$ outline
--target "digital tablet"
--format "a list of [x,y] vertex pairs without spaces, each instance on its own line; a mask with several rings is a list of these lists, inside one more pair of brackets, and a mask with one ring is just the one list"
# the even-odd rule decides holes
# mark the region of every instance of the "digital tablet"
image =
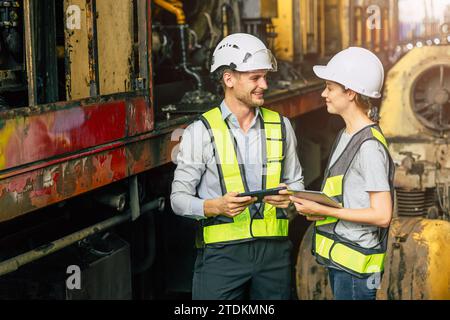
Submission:
[[292,196],[307,200],[313,201],[327,206],[338,208],[342,208],[341,204],[329,197],[325,194],[324,193],[319,191],[315,191],[303,190],[304,191],[289,190],[292,194]]
[[285,187],[277,187],[279,188],[267,189],[261,190],[243,193],[238,194],[238,197],[245,197],[249,196],[253,198],[253,197],[257,197],[257,202],[262,202],[263,198],[267,196],[276,195],[278,195],[280,191],[288,189]]

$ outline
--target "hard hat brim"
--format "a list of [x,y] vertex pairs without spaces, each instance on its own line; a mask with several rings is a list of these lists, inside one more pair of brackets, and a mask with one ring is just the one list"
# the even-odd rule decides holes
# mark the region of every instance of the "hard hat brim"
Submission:
[[341,82],[337,80],[335,75],[330,73],[330,72],[327,67],[328,66],[322,66],[318,65],[313,67],[313,71],[316,75],[318,77],[321,79],[330,81],[341,84],[342,85],[346,88],[348,88],[358,93],[371,98],[377,99],[381,97],[381,93],[377,92],[369,93],[359,90],[354,86],[350,84],[346,84]]
[[268,66],[257,66],[251,67],[253,66],[237,68],[234,70],[241,72],[252,72],[262,70],[269,72],[277,72],[277,69],[275,69],[270,65],[266,65]]
[[318,65],[313,67],[313,71],[316,75],[318,77],[322,79],[327,80],[334,81],[328,71],[326,66],[325,66]]

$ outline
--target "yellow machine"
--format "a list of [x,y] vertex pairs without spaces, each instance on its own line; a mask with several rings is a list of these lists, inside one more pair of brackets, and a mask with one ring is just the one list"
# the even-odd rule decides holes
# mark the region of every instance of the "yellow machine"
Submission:
[[[302,56],[314,55],[329,56],[342,49],[353,45],[367,47],[381,56],[387,51],[392,49],[396,42],[397,19],[396,8],[391,1],[381,0],[364,0],[360,1],[350,0],[295,0],[291,1],[278,1],[278,17],[272,20],[277,36],[275,40],[275,48],[278,57],[283,60],[294,62]],[[373,24],[374,28],[366,28],[368,23]]]
[[[435,300],[450,299],[449,285],[450,281],[450,249],[448,245],[450,241],[450,223],[446,221],[432,220],[419,217],[399,217],[394,219],[391,228],[383,280],[376,299],[403,300]],[[315,258],[311,254],[312,227],[306,234],[300,247],[297,264],[297,293],[300,300],[328,300],[333,299],[326,269],[315,262]]]
[[397,211],[400,218],[396,220],[391,229],[391,251],[389,256],[384,284],[389,290],[380,294],[382,298],[396,297],[406,299],[450,299],[450,227],[449,216],[450,212],[449,199],[450,177],[449,139],[448,134],[450,127],[450,45],[419,47],[410,51],[392,68],[387,76],[385,95],[381,115],[382,119],[380,124],[390,143],[390,152],[397,165],[395,184],[397,192]]
[[[70,63],[70,74],[65,81],[68,99],[79,99],[89,97],[91,92],[91,83],[97,78],[100,85],[100,94],[104,95],[130,91],[132,87],[132,68],[131,64],[133,51],[132,45],[133,41],[133,31],[130,18],[133,8],[131,0],[121,0],[113,2],[105,0],[96,1],[97,16],[96,31],[98,38],[98,44],[95,53],[98,57],[98,70],[94,69],[90,56],[93,49],[89,49],[89,30],[93,28],[92,14],[85,0],[64,0],[64,7],[69,22],[74,21],[73,28],[66,28],[66,55]],[[79,27],[74,23],[79,19]],[[112,15],[115,19],[109,19]]]
[[[378,295],[378,299],[450,299],[450,224],[449,219],[450,159],[448,155],[449,150],[450,108],[449,94],[450,90],[450,45],[415,48],[408,53],[388,72],[381,111],[381,127],[390,144],[390,152],[396,164],[395,186],[396,190],[396,216],[391,226],[384,276]],[[312,228],[310,227],[301,244],[297,265],[297,286],[299,299],[332,299],[327,273],[326,269],[318,265],[311,253]]]
[[423,190],[436,187],[441,199],[448,215],[448,195],[450,167],[448,132],[450,128],[449,92],[450,88],[450,45],[417,48],[413,49],[400,60],[392,69],[387,76],[385,99],[381,111],[381,126],[387,138],[391,141],[390,146],[391,155],[399,165],[396,176],[396,188]]

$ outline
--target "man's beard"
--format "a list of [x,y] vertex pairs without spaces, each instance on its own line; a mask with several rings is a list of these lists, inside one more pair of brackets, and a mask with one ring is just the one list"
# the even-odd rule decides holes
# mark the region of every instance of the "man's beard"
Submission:
[[242,97],[237,97],[241,102],[250,107],[256,108],[261,107],[262,107],[265,101],[264,102],[264,98],[260,99],[261,100],[256,101],[252,99],[252,94],[254,93],[251,93],[247,95],[243,95]]

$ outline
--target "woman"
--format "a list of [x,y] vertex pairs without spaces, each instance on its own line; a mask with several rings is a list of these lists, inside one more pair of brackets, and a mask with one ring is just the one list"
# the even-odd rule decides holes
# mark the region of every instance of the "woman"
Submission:
[[371,106],[369,98],[380,98],[384,77],[383,64],[374,54],[364,48],[352,47],[338,53],[326,66],[314,66],[314,73],[326,81],[326,88],[322,94],[326,101],[328,112],[342,117],[346,125],[345,129],[340,133],[334,145],[322,188],[323,192],[342,204],[342,209],[333,208],[295,197],[291,197],[299,214],[306,216],[309,221],[315,221],[313,241],[313,252],[318,262],[328,268],[331,286],[336,300],[375,300],[377,288],[381,280],[387,243],[388,228],[392,219],[393,203],[393,187],[394,165],[388,151],[386,141],[378,125],[378,109]]

